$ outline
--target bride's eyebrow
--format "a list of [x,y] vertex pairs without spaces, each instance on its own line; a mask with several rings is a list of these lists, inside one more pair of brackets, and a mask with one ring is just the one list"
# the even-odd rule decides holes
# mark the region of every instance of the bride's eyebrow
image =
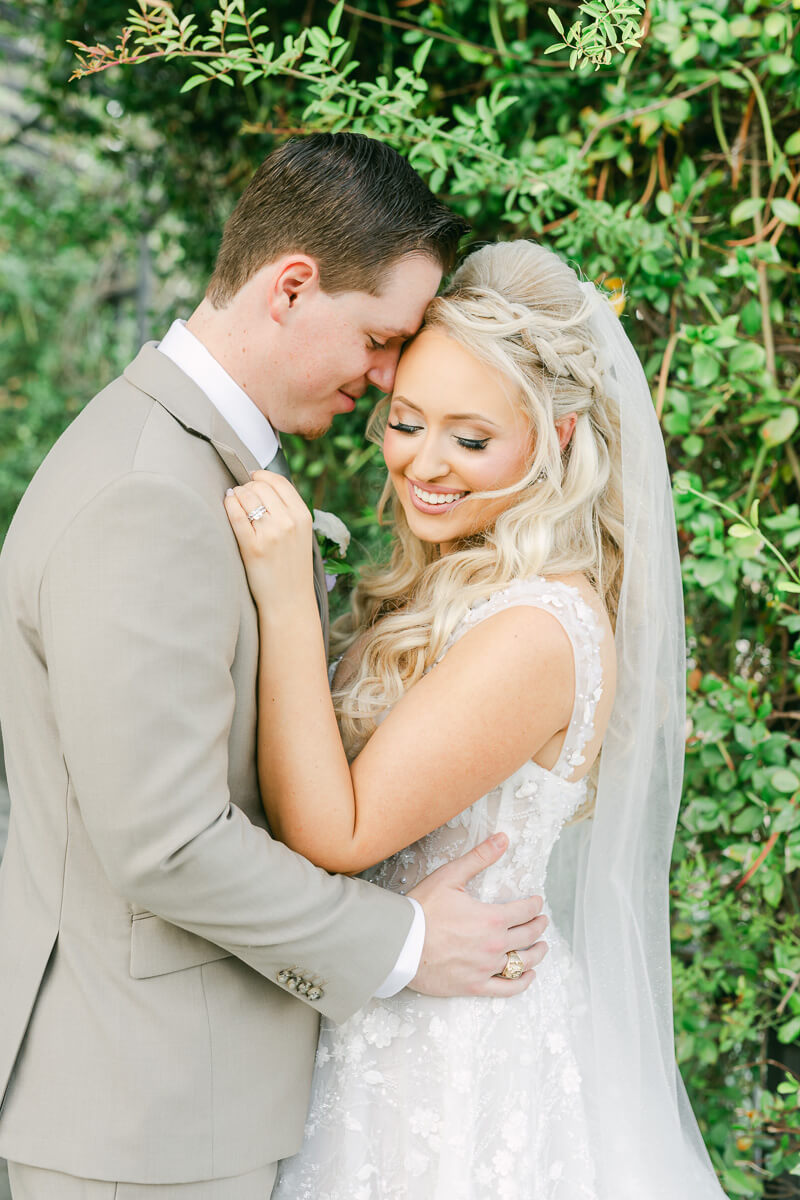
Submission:
[[[484,415],[479,413],[459,413],[457,414],[447,414],[444,420],[451,421],[458,421],[471,420],[476,421],[496,429],[501,427]],[[417,413],[424,415],[423,411],[404,396],[395,392],[392,396],[392,401],[403,403]]]

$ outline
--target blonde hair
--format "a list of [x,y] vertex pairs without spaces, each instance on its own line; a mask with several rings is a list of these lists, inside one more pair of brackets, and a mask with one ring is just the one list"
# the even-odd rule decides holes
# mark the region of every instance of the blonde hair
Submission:
[[[614,621],[622,572],[623,527],[619,417],[617,405],[605,393],[600,362],[602,348],[595,343],[588,320],[594,297],[584,295],[575,272],[550,251],[530,241],[520,240],[486,246],[470,255],[454,275],[448,287],[427,309],[422,329],[435,329],[453,339],[511,383],[514,398],[527,414],[533,435],[533,456],[525,476],[509,488],[474,496],[515,495],[518,499],[478,535],[457,544],[446,557],[412,533],[388,479],[379,513],[391,498],[395,539],[389,564],[366,571],[353,593],[351,611],[334,625],[334,652],[341,652],[362,636],[355,673],[333,696],[344,744],[352,758],[374,732],[377,716],[401,697],[442,655],[455,628],[471,606],[517,578],[582,572],[591,581]],[[562,454],[555,423],[570,413],[578,414],[574,433]],[[377,438],[385,425],[385,407],[381,405],[367,435]]]

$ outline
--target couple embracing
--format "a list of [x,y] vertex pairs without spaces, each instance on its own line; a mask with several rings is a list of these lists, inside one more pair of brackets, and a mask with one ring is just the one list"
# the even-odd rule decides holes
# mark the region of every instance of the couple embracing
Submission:
[[[667,876],[681,779],[683,659],[680,577],[665,458],[643,371],[608,301],[552,253],[526,240],[484,247],[469,255],[437,296],[464,229],[395,152],[372,139],[337,133],[290,142],[262,163],[228,222],[206,298],[89,404],[51,451],[22,501],[0,557],[0,702],[12,804],[9,843],[0,874],[0,1153],[8,1158],[13,1200],[713,1200],[721,1195],[675,1067],[671,1025]],[[395,537],[391,561],[364,574],[334,635],[329,686],[326,586],[308,512],[288,479],[278,434],[323,435],[372,383],[387,395],[368,431],[382,443]]]

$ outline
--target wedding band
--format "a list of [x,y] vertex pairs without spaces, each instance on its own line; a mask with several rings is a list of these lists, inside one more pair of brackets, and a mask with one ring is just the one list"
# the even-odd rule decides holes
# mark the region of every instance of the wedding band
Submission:
[[523,960],[516,951],[511,951],[507,953],[507,961],[505,966],[500,973],[501,977],[508,979],[517,979],[523,974],[525,969]]
[[268,510],[263,504],[253,510],[247,513],[247,518],[253,524],[267,514]]

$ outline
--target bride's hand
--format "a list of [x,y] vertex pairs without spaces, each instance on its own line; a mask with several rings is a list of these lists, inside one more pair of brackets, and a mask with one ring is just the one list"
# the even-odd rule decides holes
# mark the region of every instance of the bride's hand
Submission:
[[[261,470],[254,472],[249,483],[230,489],[225,498],[225,508],[238,543],[253,595],[259,605],[264,601],[271,607],[282,599],[293,605],[306,593],[313,599],[312,515],[294,487],[285,477],[274,472]],[[251,521],[249,514],[257,514]]]

